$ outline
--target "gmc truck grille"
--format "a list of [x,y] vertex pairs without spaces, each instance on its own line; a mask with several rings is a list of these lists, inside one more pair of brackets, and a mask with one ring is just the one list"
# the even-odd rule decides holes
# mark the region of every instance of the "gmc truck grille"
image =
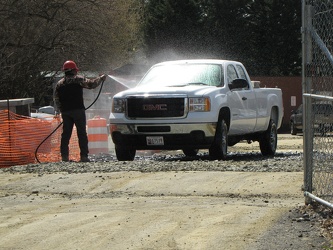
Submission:
[[158,97],[160,98],[146,97],[131,97],[127,99],[127,117],[132,119],[139,118],[180,118],[186,115],[185,111],[186,107],[186,98],[182,97],[166,98]]

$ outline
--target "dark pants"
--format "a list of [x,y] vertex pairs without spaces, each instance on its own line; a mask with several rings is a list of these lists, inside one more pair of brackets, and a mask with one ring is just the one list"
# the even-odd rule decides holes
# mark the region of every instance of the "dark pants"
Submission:
[[85,110],[83,109],[79,109],[77,110],[73,110],[62,112],[63,128],[63,132],[62,132],[60,149],[62,158],[63,157],[68,157],[69,155],[69,143],[72,133],[74,123],[75,125],[77,130],[77,134],[79,143],[80,151],[80,156],[83,157],[87,157],[88,155],[88,139],[86,129],[86,117]]

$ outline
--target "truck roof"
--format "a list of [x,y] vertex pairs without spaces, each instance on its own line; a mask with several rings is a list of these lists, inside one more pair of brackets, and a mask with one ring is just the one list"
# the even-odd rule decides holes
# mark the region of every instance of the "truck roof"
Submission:
[[237,63],[238,64],[243,64],[237,61],[228,60],[218,59],[189,59],[187,60],[180,60],[166,61],[155,64],[154,66],[166,65],[175,64],[179,64],[196,63],[211,63],[220,64],[224,64],[227,62]]

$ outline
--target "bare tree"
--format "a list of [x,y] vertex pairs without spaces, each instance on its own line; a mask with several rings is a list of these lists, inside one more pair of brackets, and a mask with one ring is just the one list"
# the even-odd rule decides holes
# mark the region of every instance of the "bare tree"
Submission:
[[112,57],[114,62],[114,66],[121,66],[123,62],[141,63],[145,60],[145,56],[143,52],[143,34],[142,30],[144,19],[144,8],[145,0],[119,0],[117,1],[109,1],[110,14],[113,16],[113,21],[111,25],[110,36],[113,37],[112,42],[110,49],[113,53]]
[[126,62],[141,40],[135,39],[140,26],[138,22],[140,15],[137,11],[133,12],[130,8],[137,8],[134,0],[127,1],[121,0],[114,1],[94,0],[0,0],[0,60],[1,72],[0,77],[1,99],[13,98],[34,97],[37,104],[45,104],[44,96],[48,86],[43,85],[44,74],[60,70],[63,62],[68,59],[75,60],[79,65],[81,70],[91,70],[104,72],[115,66]]

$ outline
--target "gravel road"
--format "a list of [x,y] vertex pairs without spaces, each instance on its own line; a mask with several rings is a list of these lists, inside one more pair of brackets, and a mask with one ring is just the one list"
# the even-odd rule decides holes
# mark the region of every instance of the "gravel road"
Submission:
[[241,143],[229,148],[228,158],[224,161],[210,161],[207,152],[203,151],[196,157],[186,157],[180,152],[163,152],[141,151],[133,162],[120,162],[112,155],[102,155],[92,157],[92,163],[44,163],[0,169],[0,234],[1,240],[0,249],[250,249],[321,249],[325,246],[329,246],[327,238],[323,237],[320,217],[310,208],[304,205],[304,198],[301,188],[303,183],[302,152],[302,137],[279,134],[278,151],[275,157],[264,157],[259,153],[258,144]]

